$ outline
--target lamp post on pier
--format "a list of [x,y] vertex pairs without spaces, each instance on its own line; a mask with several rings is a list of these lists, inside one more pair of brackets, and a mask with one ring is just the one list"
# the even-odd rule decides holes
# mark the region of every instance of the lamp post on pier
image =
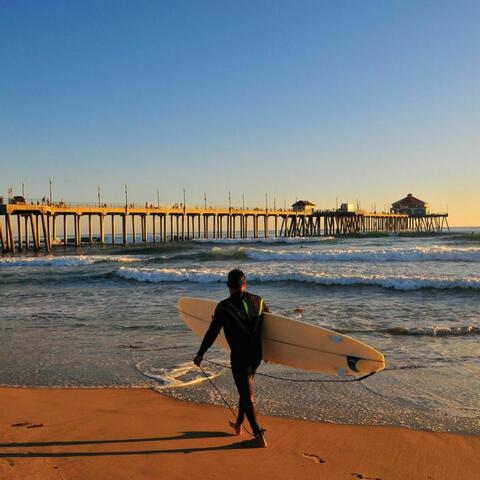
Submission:
[[49,201],[51,205],[52,203],[52,178],[49,178]]
[[97,186],[97,191],[98,205],[99,209],[101,206],[101,191],[100,186]]
[[207,208],[207,197],[205,191],[204,193],[204,205],[206,211]]
[[125,209],[128,209],[128,185],[126,184],[124,185],[125,201]]
[[160,197],[159,193],[159,189],[156,190],[157,196],[157,208],[160,208],[160,200],[159,202]]

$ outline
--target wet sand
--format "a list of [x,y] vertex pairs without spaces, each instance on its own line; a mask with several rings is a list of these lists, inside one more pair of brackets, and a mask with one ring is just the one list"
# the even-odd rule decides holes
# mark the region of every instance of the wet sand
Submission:
[[179,401],[145,389],[58,389],[0,388],[0,479],[96,479],[243,479],[247,477],[267,479],[338,479],[391,480],[396,479],[455,480],[472,480],[480,478],[480,436],[415,431],[407,428],[336,425],[274,417],[261,417],[261,424],[267,428],[268,449],[255,449],[250,447],[247,436],[233,437],[228,427],[231,412],[220,407]]

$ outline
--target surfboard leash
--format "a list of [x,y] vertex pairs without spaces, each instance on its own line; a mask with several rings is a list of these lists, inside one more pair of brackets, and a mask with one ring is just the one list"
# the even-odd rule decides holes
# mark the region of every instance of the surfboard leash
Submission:
[[[278,380],[285,381],[289,381],[303,383],[307,382],[324,383],[340,383],[359,382],[371,376],[378,372],[372,372],[368,374],[358,378],[346,380],[327,379],[323,380],[309,379],[294,379],[274,376],[272,375],[256,372],[255,376],[258,375]],[[237,419],[237,415],[234,409],[230,405],[219,388],[216,385],[210,377],[200,365],[197,366],[210,384],[220,396],[222,400],[225,405],[230,411],[235,420]],[[231,368],[230,366],[204,359],[205,362],[218,366],[225,368]],[[254,437],[253,433],[244,426],[243,425],[243,429],[250,435]]]
[[[237,419],[237,415],[235,411],[230,405],[220,390],[215,384],[213,381],[205,371],[199,364],[198,367],[209,382],[217,392],[219,394],[227,408],[229,409],[235,419],[236,422]],[[244,426],[242,426],[245,431],[250,435],[254,437],[253,433]],[[214,362],[210,362],[208,363],[212,363]]]
[[[262,376],[273,379],[283,381],[287,381],[299,383],[344,383],[359,382],[373,375],[378,372],[371,372],[363,376],[345,380],[333,379],[299,379],[280,377],[272,375],[259,372],[256,372],[255,375]],[[225,368],[231,369],[231,367],[227,365],[222,364],[209,360],[203,359],[203,361],[211,364]],[[207,375],[207,377],[213,385],[213,383]],[[205,373],[202,368],[202,370],[206,376]]]

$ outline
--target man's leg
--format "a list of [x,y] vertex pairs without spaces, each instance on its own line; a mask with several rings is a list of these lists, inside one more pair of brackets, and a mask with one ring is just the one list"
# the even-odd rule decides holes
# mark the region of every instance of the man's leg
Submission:
[[[242,400],[239,400],[238,411],[237,419],[236,421],[237,425],[241,425],[243,423],[245,415],[245,411]],[[260,362],[256,362],[252,367],[247,369],[247,374],[251,377],[252,385],[252,398],[253,396],[253,379]]]
[[239,408],[239,418],[243,421],[241,414],[246,415],[249,421],[252,431],[255,436],[262,432],[258,424],[257,419],[257,413],[256,406],[253,395],[253,377],[250,367],[240,366],[232,366],[232,373],[240,396],[239,405],[242,409]]
[[245,412],[242,401],[239,398],[238,411],[237,419],[236,421],[237,425],[241,425],[243,423],[245,415]]

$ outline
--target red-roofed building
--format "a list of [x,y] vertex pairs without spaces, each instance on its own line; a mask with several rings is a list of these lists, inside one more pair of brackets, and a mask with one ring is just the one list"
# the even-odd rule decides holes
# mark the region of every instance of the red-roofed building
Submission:
[[391,213],[406,214],[410,216],[422,216],[430,214],[430,209],[429,204],[415,197],[410,193],[407,196],[393,203],[392,202]]

